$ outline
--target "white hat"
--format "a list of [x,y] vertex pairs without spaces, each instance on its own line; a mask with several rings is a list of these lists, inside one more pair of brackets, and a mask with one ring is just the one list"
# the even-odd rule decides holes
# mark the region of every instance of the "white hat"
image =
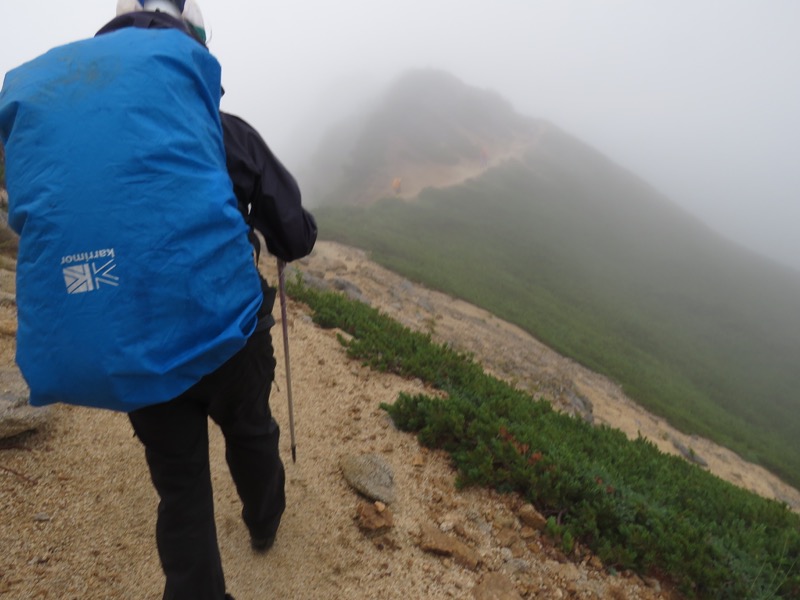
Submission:
[[116,16],[119,16],[130,12],[143,11],[154,11],[163,12],[177,18],[181,18],[189,24],[200,38],[205,42],[206,36],[204,21],[201,10],[195,0],[117,0]]

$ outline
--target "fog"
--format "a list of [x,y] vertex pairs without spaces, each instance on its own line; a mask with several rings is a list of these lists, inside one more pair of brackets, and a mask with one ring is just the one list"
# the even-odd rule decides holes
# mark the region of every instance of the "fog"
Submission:
[[[356,109],[406,68],[431,67],[449,71],[468,84],[502,93],[522,114],[552,121],[639,175],[720,232],[764,254],[800,269],[800,129],[800,4],[794,0],[610,0],[606,2],[570,0],[456,0],[384,2],[357,0],[254,3],[246,0],[206,0],[201,4],[211,36],[210,48],[223,64],[224,108],[252,122],[291,169],[298,169],[326,127]],[[56,45],[89,36],[114,14],[114,0],[15,2],[0,0],[0,71],[5,71]]]

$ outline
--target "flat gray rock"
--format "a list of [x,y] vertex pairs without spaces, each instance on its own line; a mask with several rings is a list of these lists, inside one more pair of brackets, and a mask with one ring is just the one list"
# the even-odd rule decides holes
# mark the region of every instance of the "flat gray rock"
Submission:
[[708,468],[708,463],[701,456],[697,455],[693,449],[688,447],[675,438],[672,438],[673,445],[681,454],[687,460],[704,468]]
[[392,503],[395,498],[395,491],[393,477],[393,472],[390,466],[381,456],[373,454],[356,456],[348,456],[342,459],[341,464],[342,472],[345,479],[354,489],[370,499],[380,501],[386,504]]

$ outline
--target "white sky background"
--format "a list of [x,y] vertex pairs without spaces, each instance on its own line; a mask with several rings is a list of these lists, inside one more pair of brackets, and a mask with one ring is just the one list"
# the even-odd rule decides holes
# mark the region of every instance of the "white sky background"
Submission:
[[[403,0],[291,0],[260,2],[253,0],[201,0],[200,4],[212,35],[210,48],[223,65],[224,108],[249,120],[290,168],[300,167],[301,157],[312,152],[308,131],[317,130],[347,114],[407,68],[432,67],[451,72],[467,84],[500,92],[524,115],[548,119],[629,168],[722,233],[765,254],[800,268],[800,0]],[[36,2],[0,0],[0,72],[5,72],[53,46],[89,36],[114,15],[115,0],[43,0]]]

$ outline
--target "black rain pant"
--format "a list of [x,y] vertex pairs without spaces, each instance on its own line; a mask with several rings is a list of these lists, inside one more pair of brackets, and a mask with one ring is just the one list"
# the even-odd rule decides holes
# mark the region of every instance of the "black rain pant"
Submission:
[[242,517],[251,535],[257,539],[275,535],[285,506],[285,473],[279,454],[279,427],[272,417],[268,402],[276,365],[270,332],[266,329],[253,334],[243,349],[213,373],[209,374],[175,400],[130,412],[129,417],[137,436],[143,444],[152,480],[159,497],[156,533],[158,551],[166,580],[163,600],[222,600],[225,596],[225,585],[216,532],[208,450],[208,416],[218,424],[225,438],[226,458],[233,480],[243,505]]

